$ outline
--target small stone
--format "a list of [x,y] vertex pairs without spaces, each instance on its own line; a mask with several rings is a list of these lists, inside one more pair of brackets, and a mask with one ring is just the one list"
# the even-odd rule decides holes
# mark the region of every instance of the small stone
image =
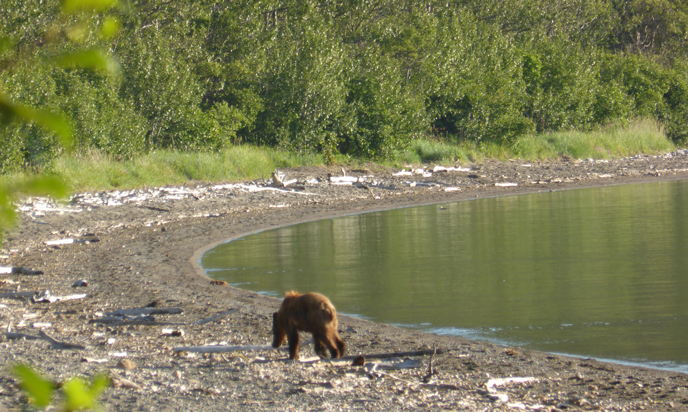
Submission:
[[355,358],[352,364],[354,366],[364,366],[366,363],[365,357],[361,355],[359,355],[359,356]]
[[117,367],[118,368],[128,370],[132,370],[136,368],[136,364],[132,361],[128,359],[123,359],[118,362]]
[[73,289],[74,288],[79,287],[86,287],[88,286],[88,282],[87,281],[82,279],[83,280],[79,280],[72,284]]

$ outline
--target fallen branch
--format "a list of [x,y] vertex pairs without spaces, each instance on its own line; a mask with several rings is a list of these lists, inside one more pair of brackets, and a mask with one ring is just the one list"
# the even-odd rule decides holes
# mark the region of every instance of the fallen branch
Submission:
[[218,353],[238,351],[247,351],[270,350],[276,350],[270,345],[241,345],[237,346],[217,345],[209,345],[205,346],[194,346],[178,347],[172,348],[173,351],[178,352],[184,351],[185,352],[208,353]]
[[177,326],[186,325],[183,323],[165,322],[150,320],[143,318],[124,319],[120,317],[102,317],[104,318],[94,319],[90,320],[89,323],[94,323],[105,324],[111,326],[130,326],[135,325],[158,326]]
[[[381,359],[399,357],[421,356],[437,354],[442,354],[446,352],[446,350],[438,349],[430,349],[428,350],[413,351],[401,352],[396,352],[375,354],[363,355],[366,359]],[[350,355],[340,358],[343,360],[352,360],[356,359],[360,355]]]
[[153,308],[145,307],[143,308],[123,309],[119,309],[115,311],[106,313],[107,316],[136,316],[158,314],[180,314],[184,311],[180,308]]
[[75,349],[82,350],[86,348],[81,345],[72,344],[68,343],[60,342],[56,340],[43,331],[39,331],[39,336],[30,335],[21,333],[8,332],[4,335],[9,339],[45,340],[49,342],[53,348],[58,349]]
[[81,345],[60,342],[56,340],[43,331],[39,331],[39,336],[43,339],[51,343],[51,346],[56,349],[70,349],[83,350],[86,348]]
[[195,322],[193,324],[201,325],[224,317],[239,310],[238,308],[234,308],[217,314],[208,318],[202,319]]
[[20,333],[10,332],[6,332],[5,337],[10,340],[17,339],[37,340],[42,339],[40,336],[37,336]]

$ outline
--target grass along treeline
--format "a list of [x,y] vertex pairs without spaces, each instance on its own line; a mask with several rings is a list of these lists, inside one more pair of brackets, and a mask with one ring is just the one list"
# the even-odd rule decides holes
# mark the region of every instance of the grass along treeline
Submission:
[[[42,170],[34,170],[0,176],[0,185],[6,185],[33,177],[37,173],[48,173],[64,180],[72,192],[138,188],[181,184],[191,181],[211,181],[215,182],[244,181],[268,177],[277,168],[325,165],[327,160],[320,154],[300,154],[271,148],[246,145],[230,146],[218,152],[182,152],[171,150],[159,150],[131,160],[119,161],[94,149],[81,154],[64,155],[56,159]],[[381,165],[401,167],[430,163],[447,165],[456,163],[479,162],[487,158],[502,159],[519,158],[530,161],[555,159],[565,155],[575,158],[588,158],[601,159],[630,156],[640,153],[658,153],[673,151],[676,147],[666,136],[660,124],[652,120],[641,119],[624,126],[609,127],[591,132],[579,132],[575,131],[528,135],[520,138],[513,144],[493,142],[450,144],[437,140],[414,140],[408,150],[398,154]],[[335,164],[349,166],[364,162],[339,154],[335,159]]]

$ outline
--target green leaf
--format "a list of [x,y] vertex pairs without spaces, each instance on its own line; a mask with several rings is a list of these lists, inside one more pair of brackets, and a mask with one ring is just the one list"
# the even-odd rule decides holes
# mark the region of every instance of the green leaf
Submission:
[[4,187],[0,187],[0,229],[4,229],[12,225],[15,221],[15,208],[12,203],[10,197],[10,193],[8,189]]
[[111,385],[111,381],[109,377],[105,375],[98,375],[92,380],[90,387],[90,393],[93,398],[97,399],[100,394],[108,387]]
[[119,32],[121,28],[121,23],[117,18],[113,17],[109,17],[104,20],[100,29],[100,33],[101,38],[108,40],[114,38]]
[[5,123],[9,123],[17,117],[28,123],[34,123],[56,134],[65,148],[71,148],[73,142],[72,131],[65,117],[51,112],[38,110],[28,106],[16,104],[7,100],[4,96],[0,94],[0,122]]
[[75,68],[88,69],[105,73],[115,77],[119,75],[120,69],[119,63],[111,56],[101,50],[96,48],[64,54],[53,59],[53,62],[56,66],[64,68]]
[[28,396],[33,400],[38,407],[43,408],[47,407],[50,403],[54,389],[54,384],[44,379],[29,367],[25,365],[20,364],[13,367],[13,374],[19,378],[21,387],[26,391]]
[[65,183],[60,178],[53,176],[47,176],[43,175],[27,180],[16,187],[16,191],[19,192],[31,195],[35,195],[50,196],[57,199],[66,197],[68,193]]
[[71,411],[89,409],[93,408],[95,403],[95,399],[92,395],[83,379],[76,377],[78,378],[73,378],[65,382],[62,388],[65,400],[65,411]]
[[101,12],[109,9],[114,7],[118,5],[118,0],[62,0],[62,12],[68,14],[72,14],[78,11]]
[[0,55],[14,48],[14,43],[10,37],[4,36],[0,36]]

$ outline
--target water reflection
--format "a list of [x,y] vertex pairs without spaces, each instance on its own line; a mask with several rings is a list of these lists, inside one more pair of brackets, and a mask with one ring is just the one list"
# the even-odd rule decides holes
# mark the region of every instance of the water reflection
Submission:
[[375,321],[524,346],[540,350],[630,361],[674,362],[688,365],[688,355],[683,344],[688,336],[688,277],[685,269],[688,257],[688,211],[686,207],[687,181],[679,181],[495,198],[366,214],[302,224],[261,233],[221,245],[205,254],[201,262],[211,276],[248,289],[281,296],[287,290],[318,291],[330,297],[340,312],[360,315]]

